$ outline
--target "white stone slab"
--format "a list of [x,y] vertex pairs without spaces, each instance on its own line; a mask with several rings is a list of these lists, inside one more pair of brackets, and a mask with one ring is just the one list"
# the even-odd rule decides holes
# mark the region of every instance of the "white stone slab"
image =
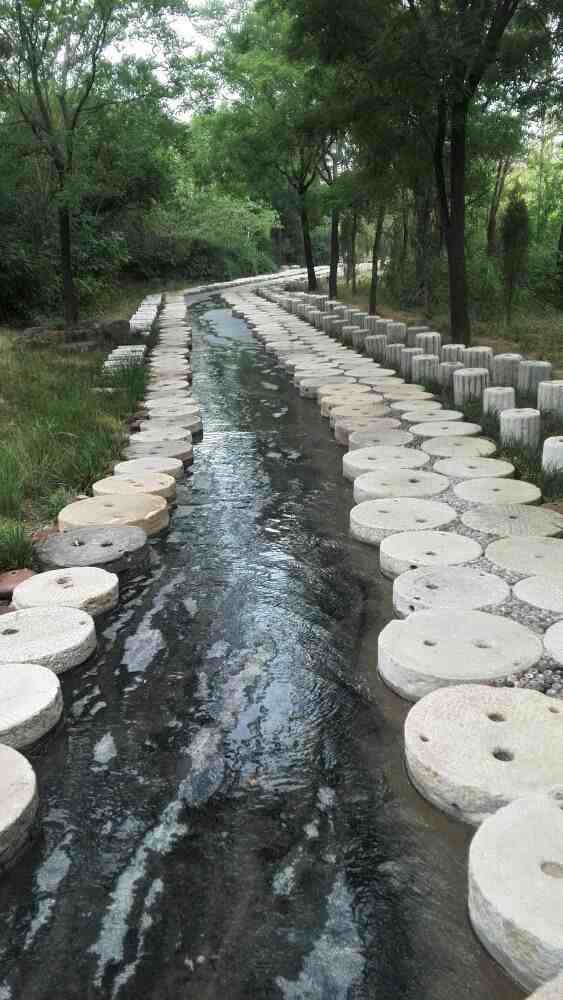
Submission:
[[363,474],[356,478],[354,482],[354,500],[359,504],[365,501],[389,497],[410,497],[414,498],[436,496],[445,491],[451,485],[447,478],[431,472],[426,472],[410,468],[398,468],[396,462]]
[[63,699],[60,683],[56,675],[45,667],[30,663],[26,664],[0,664],[0,743],[18,749],[30,746],[40,739],[58,723],[63,711]]
[[144,458],[130,460],[116,463],[114,467],[114,471],[115,475],[131,476],[145,475],[147,473],[153,473],[171,476],[176,480],[183,478],[184,474],[184,467],[182,462],[177,459],[170,459],[153,456]]
[[519,480],[496,478],[482,478],[478,479],[467,480],[456,485],[453,490],[459,498],[465,501],[482,505],[537,504],[541,499],[541,491],[533,484]]
[[102,496],[113,495],[128,496],[140,494],[153,494],[169,500],[174,498],[176,494],[176,481],[171,475],[155,472],[146,471],[139,474],[121,474],[108,477],[93,484],[92,491],[94,496]]
[[462,458],[493,455],[496,451],[496,446],[494,442],[488,439],[480,437],[442,436],[425,440],[421,444],[421,449],[433,456],[444,458]]
[[383,575],[394,578],[405,572],[423,567],[438,567],[455,566],[474,561],[482,556],[482,548],[476,541],[453,532],[427,531],[407,532],[389,535],[382,542],[380,548],[380,569]]
[[532,575],[538,575],[563,579],[563,540],[540,536],[518,536],[514,537],[505,537],[491,543],[486,549],[485,555],[488,560],[498,566],[513,573],[526,577]]
[[38,793],[35,773],[31,765],[23,755],[13,748],[0,744],[0,870],[9,865],[26,843],[38,809]]
[[353,508],[350,514],[350,530],[353,537],[368,544],[377,545],[389,535],[404,531],[432,530],[452,523],[457,517],[455,510],[446,504],[435,501],[406,498],[393,498],[386,500],[367,501]]
[[150,494],[141,494],[128,497],[113,496],[92,498],[71,503],[60,512],[58,518],[59,530],[63,531],[87,527],[120,526],[127,525],[141,527],[149,537],[168,527],[169,519],[168,505],[165,499]]
[[485,506],[464,513],[462,517],[462,523],[471,529],[487,534],[497,535],[502,537],[535,535],[550,536],[554,537],[563,535],[563,516],[545,507],[537,507],[520,504]]
[[[149,445],[167,443],[173,444],[178,441],[186,440],[186,429],[182,427],[175,428],[171,425],[168,430],[160,427],[156,430],[152,431],[141,431],[131,436],[130,443],[134,445]],[[194,415],[191,425],[194,431],[199,427],[201,430],[201,420],[198,416]]]
[[403,422],[408,424],[429,423],[437,421],[450,423],[463,420],[463,415],[460,411],[443,409],[426,411],[425,407],[421,406],[403,413],[401,418]]
[[548,576],[531,576],[516,583],[513,589],[514,596],[532,606],[557,614],[563,614],[563,577],[559,579]]
[[434,421],[430,420],[423,423],[410,425],[410,431],[418,437],[426,438],[441,437],[445,436],[452,437],[462,437],[478,435],[481,431],[480,425],[460,420],[459,422],[451,421],[446,421],[442,422],[438,420]]
[[508,462],[489,458],[473,457],[446,459],[438,461],[434,464],[434,471],[455,479],[496,478],[512,477],[514,473],[514,466]]
[[0,665],[10,663],[34,663],[48,667],[57,675],[85,662],[96,649],[96,635],[94,621],[90,615],[78,609],[67,607],[45,608],[41,607],[29,610],[15,611],[2,616],[0,620]]
[[64,570],[52,570],[37,574],[22,582],[14,589],[12,603],[17,610],[38,607],[57,607],[62,606],[78,608],[94,616],[109,611],[117,605],[119,598],[119,583],[117,575],[101,568],[80,566],[68,568]]
[[477,831],[470,846],[469,861],[469,912],[472,925],[481,942],[508,974],[526,990],[533,989],[558,974],[563,966],[563,787],[557,786],[549,790],[518,798],[488,818]]
[[563,665],[563,622],[558,622],[548,629],[544,636],[544,642],[546,653],[555,660],[558,664]]
[[484,608],[491,608],[508,600],[510,596],[510,588],[502,578],[484,571],[466,566],[420,567],[403,573],[394,581],[393,596],[393,606],[398,615],[405,617],[414,612],[451,609],[456,610],[478,610]]
[[417,469],[427,464],[429,458],[418,450],[395,446],[375,445],[349,451],[343,458],[343,476],[352,481],[365,474],[376,470],[382,466],[395,468],[399,470],[404,469]]
[[442,404],[436,400],[428,399],[423,399],[419,401],[415,398],[410,397],[396,401],[390,403],[390,408],[392,412],[403,413],[407,413],[413,410],[423,410],[426,412],[435,412],[443,410]]
[[349,434],[348,439],[348,445],[350,450],[356,450],[372,446],[400,447],[408,444],[414,442],[414,436],[408,432],[383,425],[387,425],[393,418],[382,418],[381,420],[373,422],[373,430],[358,430]]
[[184,464],[190,464],[193,460],[193,449],[190,435],[180,441],[146,444],[131,444],[124,449],[124,454],[127,460],[135,460],[141,458],[152,458],[152,457],[177,459]]

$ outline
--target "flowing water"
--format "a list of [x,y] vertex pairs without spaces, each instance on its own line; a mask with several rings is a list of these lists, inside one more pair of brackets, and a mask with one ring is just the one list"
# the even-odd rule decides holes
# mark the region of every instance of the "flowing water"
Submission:
[[380,577],[376,551],[349,540],[347,526],[352,487],[341,477],[341,452],[313,403],[302,399],[248,331],[218,300],[199,300],[194,307],[194,394],[203,402],[205,437],[196,448],[193,472],[180,489],[171,531],[153,546],[156,566],[150,579],[101,624],[99,656],[63,679],[67,716],[65,726],[31,754],[41,786],[41,824],[32,847],[0,884],[0,1000],[177,1000],[516,1000],[521,996],[472,937],[466,915],[466,860],[470,831],[440,815],[413,791],[403,770],[401,730],[407,707],[382,686],[374,673],[378,632],[391,616],[391,585]]

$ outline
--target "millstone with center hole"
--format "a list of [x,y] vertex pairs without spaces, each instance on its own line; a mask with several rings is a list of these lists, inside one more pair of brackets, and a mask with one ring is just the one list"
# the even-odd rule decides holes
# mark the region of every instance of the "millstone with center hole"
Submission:
[[409,425],[410,431],[418,437],[427,438],[447,436],[452,437],[457,436],[462,437],[466,437],[478,435],[481,431],[480,425],[463,421],[455,422],[434,420],[436,421],[426,421],[422,423]]
[[563,622],[558,622],[547,630],[544,636],[544,642],[546,653],[559,664],[563,666]]
[[464,513],[462,517],[463,524],[472,529],[487,534],[502,536],[559,536],[563,534],[563,516],[556,512],[544,507],[540,508],[521,504],[485,506]]
[[491,687],[487,685],[466,685],[434,691],[411,709],[405,723],[405,756],[410,777],[419,792],[442,811],[472,825],[478,825],[488,816],[519,797],[563,782],[563,704],[535,691]]
[[63,701],[60,683],[56,675],[45,667],[34,664],[0,664],[0,743],[18,749],[30,746],[40,739],[58,723],[63,711]]
[[140,528],[127,526],[111,528],[88,528],[54,534],[35,547],[35,553],[43,570],[83,566],[89,567],[99,566],[112,573],[119,574],[144,568],[148,560],[149,551],[146,533]]
[[513,477],[515,469],[511,463],[495,459],[476,457],[444,459],[434,463],[434,471],[455,479],[496,478]]
[[442,404],[438,401],[430,399],[427,400],[423,399],[419,401],[410,397],[390,403],[390,408],[392,412],[400,414],[409,412],[412,410],[422,410],[429,413],[443,410]]
[[368,544],[377,545],[387,536],[402,531],[430,530],[448,525],[458,518],[456,511],[446,504],[435,501],[407,498],[393,498],[386,500],[377,500],[367,501],[353,508],[350,513],[350,530],[353,537]]
[[421,449],[431,456],[443,458],[457,458],[464,459],[471,457],[493,455],[496,451],[495,443],[485,438],[473,436],[465,437],[447,435],[424,440],[421,444]]
[[16,588],[13,595],[13,604],[17,610],[38,607],[68,606],[81,609],[94,616],[108,611],[117,605],[119,597],[119,583],[117,575],[99,567],[71,567],[65,570],[51,570],[36,575]]
[[352,481],[363,474],[378,470],[381,466],[392,467],[398,470],[405,469],[415,469],[425,465],[429,458],[418,450],[392,446],[375,446],[360,449],[354,449],[343,456],[343,476]]
[[470,846],[469,859],[469,912],[472,926],[482,943],[509,975],[525,989],[530,990],[556,976],[563,967],[563,787],[559,785],[548,790],[518,798],[485,820],[474,836]]
[[153,457],[177,459],[185,465],[190,465],[193,461],[193,451],[191,435],[179,441],[147,444],[132,443],[124,449],[124,454],[127,460],[134,460],[140,458],[149,458]]
[[70,607],[43,607],[12,612],[0,618],[0,664],[31,662],[48,667],[57,675],[85,662],[96,649],[96,635],[94,621],[86,612]]
[[447,423],[461,421],[464,415],[461,412],[453,410],[428,410],[422,406],[420,408],[416,407],[409,411],[403,412],[401,418],[406,424],[426,423],[439,421]]
[[478,478],[465,481],[456,485],[453,490],[460,499],[470,502],[483,505],[530,504],[537,504],[541,498],[541,490],[533,484],[520,480],[496,478]]
[[446,567],[423,567],[402,573],[394,582],[393,595],[393,604],[395,612],[399,615],[405,617],[414,612],[451,609],[456,610],[476,610],[495,606],[508,600],[510,596],[510,587],[498,576],[476,569],[464,566],[450,566]]
[[563,576],[559,579],[547,576],[531,576],[516,583],[513,589],[514,596],[520,600],[533,606],[557,614],[563,614]]
[[[130,439],[130,443],[139,445],[169,443],[173,444],[186,439],[186,434],[198,433],[202,427],[202,423],[201,419],[197,414],[189,417],[183,417],[182,422],[183,426],[176,426],[172,424],[164,426],[159,426],[154,430],[149,430],[141,431],[133,435]],[[189,427],[185,425],[189,422]]]
[[449,480],[445,477],[415,469],[402,469],[390,464],[366,473],[355,479],[353,492],[355,502],[359,504],[365,501],[389,497],[410,497],[414,498],[434,496],[443,492],[449,487]]
[[380,549],[380,568],[383,575],[393,578],[410,570],[414,570],[420,567],[440,567],[459,565],[476,560],[482,556],[482,548],[476,541],[453,532],[427,531],[407,532],[393,534],[383,540]]
[[98,497],[74,502],[63,509],[58,516],[59,531],[72,530],[87,527],[108,527],[129,525],[142,528],[149,537],[156,534],[168,526],[169,514],[166,500],[151,494],[141,494],[127,497],[116,496]]
[[400,621],[392,621],[380,632],[378,668],[383,679],[390,688],[407,700],[415,701],[437,688],[466,683],[489,683],[513,673],[520,673],[531,667],[540,659],[543,649],[541,640],[525,627],[506,618],[479,611],[448,611],[417,612]]
[[148,471],[138,475],[124,474],[108,477],[93,484],[92,491],[94,496],[119,495],[125,496],[136,495],[140,493],[157,495],[167,499],[173,499],[176,494],[176,481],[172,476]]
[[146,457],[148,458],[125,461],[117,463],[114,467],[114,474],[128,476],[144,475],[147,473],[156,473],[171,476],[178,480],[184,476],[184,468],[182,462],[177,459],[170,459],[155,457]]
[[485,555],[488,560],[503,569],[523,577],[531,575],[541,575],[563,579],[563,540],[540,536],[519,536],[502,538],[490,544],[486,549]]
[[29,839],[30,830],[36,815],[38,806],[38,794],[35,773],[31,765],[23,755],[13,748],[0,744],[0,871],[14,861]]
[[372,429],[357,430],[349,433],[348,440],[348,446],[351,451],[371,446],[383,446],[399,447],[414,442],[414,436],[406,431],[395,429],[391,426],[383,426],[394,422],[392,418],[382,418],[381,420],[373,422]]
[[560,1000],[563,996],[563,972],[561,975],[550,981],[533,993],[529,1000]]

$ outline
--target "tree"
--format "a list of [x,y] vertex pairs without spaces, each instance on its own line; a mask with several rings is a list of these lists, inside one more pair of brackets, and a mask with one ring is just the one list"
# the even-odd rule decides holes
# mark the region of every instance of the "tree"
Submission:
[[523,281],[526,275],[530,238],[530,225],[528,207],[519,187],[515,186],[511,192],[506,210],[502,220],[502,259],[506,298],[507,318],[511,319],[514,295],[516,289]]

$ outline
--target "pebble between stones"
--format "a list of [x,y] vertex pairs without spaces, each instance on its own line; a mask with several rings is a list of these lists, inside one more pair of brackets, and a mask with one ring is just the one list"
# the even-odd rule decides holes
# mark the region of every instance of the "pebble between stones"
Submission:
[[122,474],[108,477],[93,484],[92,491],[94,496],[120,495],[127,496],[142,494],[152,494],[168,499],[173,499],[176,494],[176,481],[171,475],[146,471],[135,476]]
[[159,532],[168,526],[169,520],[168,506],[164,499],[150,494],[142,494],[128,497],[112,496],[91,498],[70,504],[59,513],[58,526],[61,531],[86,527],[108,527],[128,525],[141,527],[149,537]]
[[52,570],[38,574],[31,579],[19,585],[15,590],[13,596],[13,604],[18,611],[28,608],[62,606],[79,608],[94,616],[109,611],[117,605],[119,597],[119,583],[117,575],[97,567],[71,567],[64,570]]
[[0,871],[13,861],[26,842],[38,808],[38,799],[37,784],[33,768],[22,754],[10,747],[0,744]]
[[518,504],[508,505],[481,506],[474,510],[465,512],[461,518],[463,524],[471,529],[487,534],[502,536],[517,536],[536,535],[555,537],[563,534],[563,516],[544,507],[539,508]]
[[390,464],[363,474],[354,480],[354,500],[359,504],[368,500],[390,497],[410,497],[417,498],[437,495],[445,491],[449,485],[449,480],[434,473],[421,471],[416,469],[402,469]]
[[353,508],[350,513],[350,529],[353,537],[368,544],[377,545],[387,536],[402,531],[430,530],[434,528],[442,527],[456,520],[457,515],[455,510],[446,504],[435,501],[407,498],[392,498],[385,500],[367,501]]
[[382,541],[380,548],[380,568],[383,575],[393,578],[410,570],[414,570],[420,567],[443,567],[462,564],[474,561],[482,556],[482,548],[476,541],[453,532],[427,531],[406,532],[390,535]]
[[30,746],[41,738],[57,724],[63,712],[63,701],[60,683],[57,676],[50,670],[38,664],[1,664],[0,669],[0,743],[18,749]]
[[510,588],[502,578],[484,571],[464,566],[448,566],[446,567],[423,567],[402,573],[395,581],[393,591],[393,604],[397,615],[406,616],[417,611],[443,610],[450,608],[457,610],[475,610],[504,603],[510,598]]
[[0,665],[12,663],[34,663],[45,666],[58,675],[85,662],[96,649],[96,635],[94,621],[86,612],[70,607],[41,607],[12,612],[0,619]]
[[540,536],[522,536],[514,538],[510,537],[502,538],[490,544],[486,550],[486,558],[491,562],[504,569],[518,574],[524,577],[532,575],[553,576],[563,580],[563,540],[556,539]]

